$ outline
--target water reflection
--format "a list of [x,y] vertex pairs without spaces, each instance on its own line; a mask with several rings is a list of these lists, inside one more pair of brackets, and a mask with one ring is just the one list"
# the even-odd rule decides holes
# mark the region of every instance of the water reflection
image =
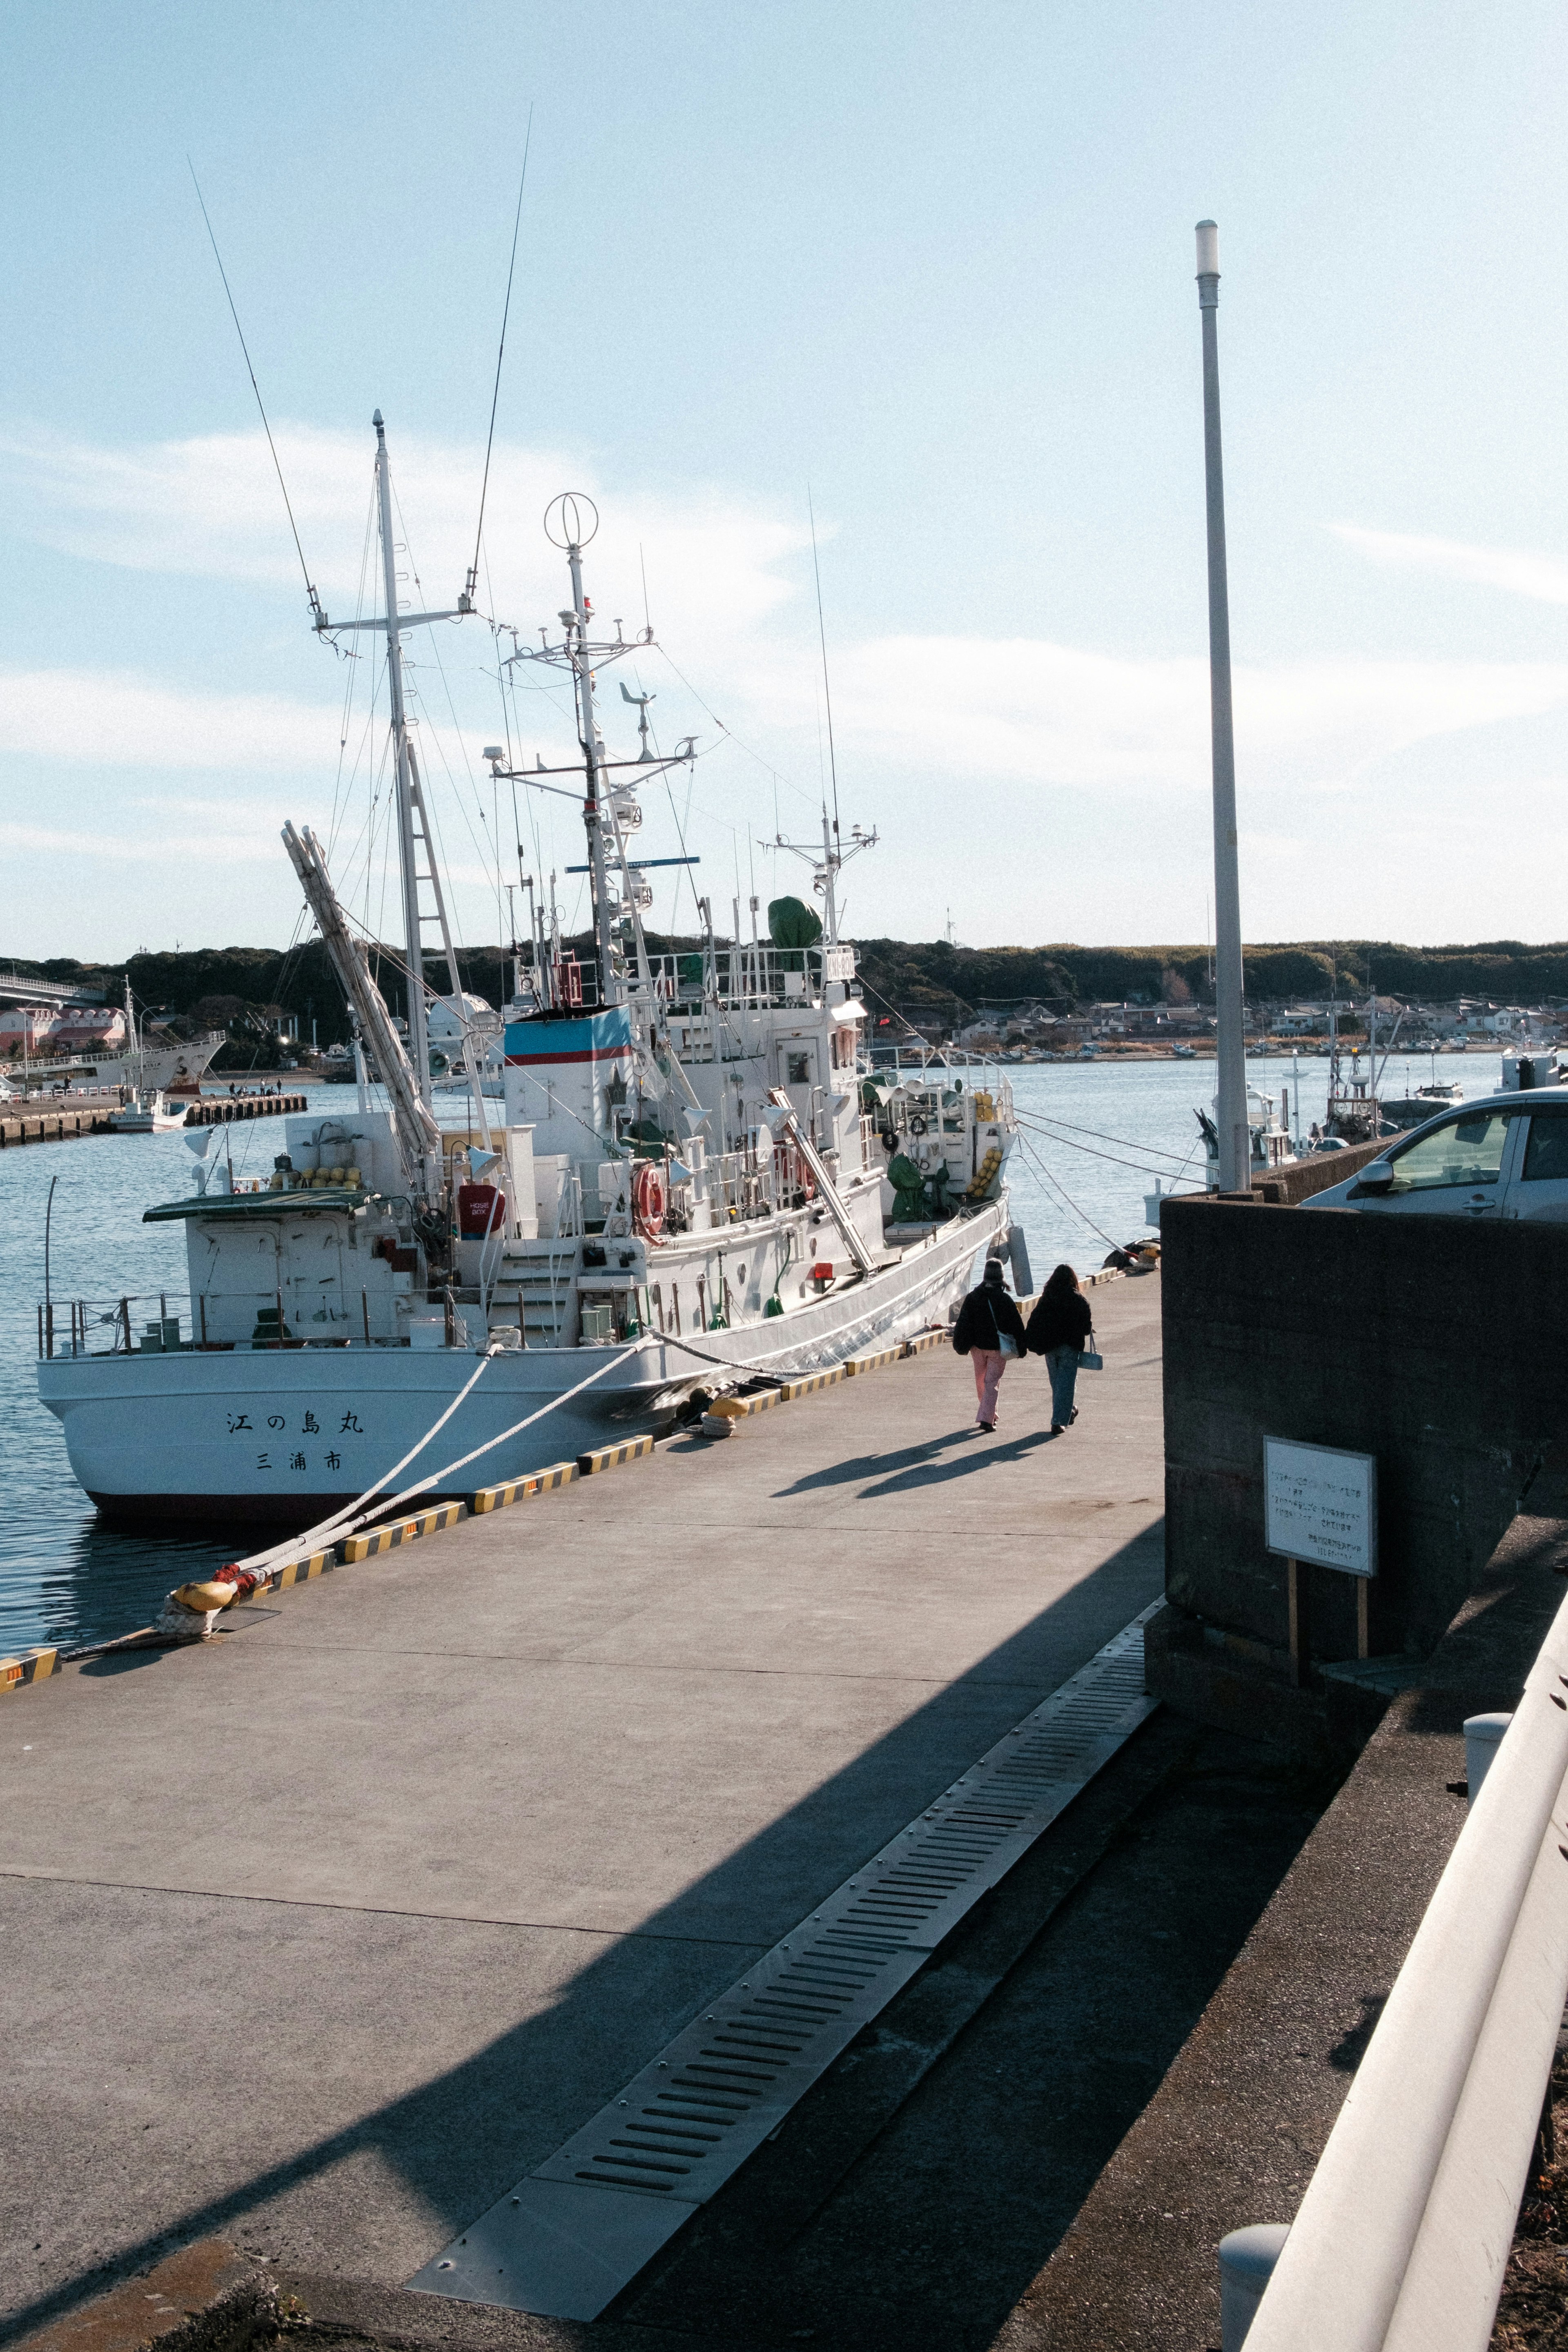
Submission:
[[0,1610],[7,1620],[14,1614],[30,1629],[11,1637],[25,1644],[42,1643],[67,1648],[120,1635],[149,1622],[174,1585],[204,1579],[254,1545],[244,1528],[237,1526],[230,1539],[174,1534],[165,1538],[117,1530],[101,1522],[89,1506],[89,1516],[72,1527],[62,1544],[58,1535],[27,1594],[5,1595]]

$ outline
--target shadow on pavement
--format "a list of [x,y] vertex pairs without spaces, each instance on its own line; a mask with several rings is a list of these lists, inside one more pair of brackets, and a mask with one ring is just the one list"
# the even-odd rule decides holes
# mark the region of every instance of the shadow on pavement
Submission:
[[[363,2158],[363,2177],[351,2199],[371,2195],[375,2174],[395,2173],[431,2218],[426,2256],[488,2207],[560,2144],[561,2084],[582,2085],[572,2129],[744,1969],[746,1955],[784,1934],[816,1897],[847,1875],[1161,1591],[1163,1534],[1157,1524],[1071,1586],[1016,1633],[644,1923],[595,1953],[551,2008],[528,2017],[456,2067],[213,2196],[181,2199],[173,2180],[166,2222],[8,2315],[5,2336],[38,2326],[191,2240],[260,2221],[264,2207]],[[614,2024],[646,2020],[646,2042],[632,2063],[605,2052]],[[677,2010],[654,1948],[658,1939],[686,1970]],[[310,2215],[312,2236],[333,2242],[336,2187]],[[713,1923],[723,1913],[755,1923],[756,1944],[728,1937]],[[1028,2259],[1043,2262],[1058,2227],[1043,2215]],[[276,2217],[274,2227],[297,2236],[297,2213]],[[1037,1436],[991,1450],[990,1459],[1038,1441]],[[986,2170],[985,2149],[976,2145],[965,2160]],[[884,1458],[916,1465],[931,1449]],[[104,1671],[129,1671],[130,1659],[103,1662]],[[455,1950],[467,1923],[453,1927]]]

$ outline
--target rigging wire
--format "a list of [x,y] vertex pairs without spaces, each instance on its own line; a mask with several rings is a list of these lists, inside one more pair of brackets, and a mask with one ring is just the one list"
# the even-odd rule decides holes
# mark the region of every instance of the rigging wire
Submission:
[[277,475],[313,615],[319,624],[325,618],[304,557],[296,521],[251,360],[208,213],[191,159],[187,153],[187,163],[239,341]]
[[816,805],[813,796],[777,769],[773,763],[742,739],[721,719],[681,669],[663,645],[656,642],[652,648],[660,655],[721,732],[754,761],[773,778],[775,787],[781,782],[810,806]]
[[1065,1135],[1056,1135],[1036,1122],[1018,1118],[1020,1131],[1026,1126],[1042,1139],[1057,1144],[1066,1144],[1070,1148],[1111,1164],[1130,1169],[1142,1175],[1165,1176],[1170,1171],[1153,1169],[1143,1163],[1129,1160],[1077,1141]]
[[839,836],[839,812],[830,689],[816,535],[810,488],[808,483],[807,493],[822,664],[824,698],[826,715],[828,756],[833,795],[833,828],[836,846]]
[[533,108],[531,103],[525,132],[525,149],[522,163],[499,347],[477,528],[474,558],[468,575],[468,593],[471,598],[477,583],[482,537],[482,530],[506,336],[530,147]]
[[[1100,1130],[1091,1129],[1067,1120],[1047,1110],[1040,1110],[1034,1115],[1037,1118],[1076,1134],[1091,1136],[1100,1141],[1113,1143],[1132,1150],[1153,1150],[1158,1156],[1179,1159],[1184,1156],[1132,1139],[1121,1138]],[[1191,1150],[1184,1157],[1191,1158]]]
[[[1126,1160],[1114,1154],[1100,1151],[1078,1140],[1072,1133],[1060,1132],[1047,1116],[1019,1113],[1020,1125],[1026,1125],[1043,1140],[1058,1144],[1110,1160],[1114,1164],[1134,1167],[1145,1174],[1160,1174],[1167,1171],[1147,1166],[1143,1160]],[[1185,1160],[1173,1152],[1152,1145],[1130,1144],[1124,1147],[1130,1150],[1151,1154],[1179,1168],[1185,1166]]]
[[1037,1172],[1058,1195],[1071,1212],[1113,1251],[1122,1246],[1111,1239],[1074,1201],[1021,1132],[1018,1139],[1026,1158]]

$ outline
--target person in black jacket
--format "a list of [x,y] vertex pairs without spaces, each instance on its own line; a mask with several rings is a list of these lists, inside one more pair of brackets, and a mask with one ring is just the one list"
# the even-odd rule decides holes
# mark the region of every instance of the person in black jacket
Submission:
[[977,1397],[977,1426],[988,1433],[996,1427],[998,1385],[1008,1356],[1023,1357],[1026,1344],[1025,1328],[1016,1305],[1005,1288],[1002,1265],[996,1259],[986,1260],[982,1285],[965,1297],[953,1329],[952,1341],[956,1352],[972,1357]]
[[1061,1264],[1052,1273],[1030,1318],[1026,1334],[1028,1349],[1045,1358],[1052,1390],[1052,1435],[1062,1433],[1078,1416],[1073,1400],[1080,1354],[1091,1330],[1091,1311],[1080,1290],[1076,1272],[1070,1265]]

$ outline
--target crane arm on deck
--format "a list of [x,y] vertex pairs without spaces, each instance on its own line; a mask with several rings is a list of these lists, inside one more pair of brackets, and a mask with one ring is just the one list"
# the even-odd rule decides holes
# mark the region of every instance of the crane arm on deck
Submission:
[[282,838],[335,971],[359,1023],[390,1099],[394,1126],[411,1189],[433,1202],[440,1195],[443,1179],[442,1139],[438,1122],[420,1097],[413,1069],[380,991],[371,974],[363,949],[353,934],[334,890],[319,840],[309,826],[297,831],[290,822],[283,827]]

